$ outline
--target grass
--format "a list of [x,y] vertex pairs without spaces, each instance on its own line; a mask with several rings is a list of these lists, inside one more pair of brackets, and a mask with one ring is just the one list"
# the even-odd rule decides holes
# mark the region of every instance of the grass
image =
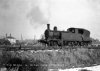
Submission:
[[[41,63],[39,64],[43,66],[42,69],[44,68],[44,70],[43,71],[47,70],[47,68],[50,69],[55,69],[62,68],[60,69],[70,68],[74,66],[74,67],[78,67],[91,66],[95,64],[100,64],[100,51],[99,49],[95,49],[79,48],[79,47],[74,49],[68,48],[70,49],[66,48],[68,49],[61,49],[57,51],[55,50],[47,51],[49,50],[37,51],[32,51],[34,52],[28,51],[0,51],[0,67],[3,67],[2,64],[6,64],[10,59],[15,58],[20,58],[23,62],[24,63],[29,64],[33,63],[32,64],[36,63],[37,64]],[[40,69],[41,71],[41,67],[40,65]]]

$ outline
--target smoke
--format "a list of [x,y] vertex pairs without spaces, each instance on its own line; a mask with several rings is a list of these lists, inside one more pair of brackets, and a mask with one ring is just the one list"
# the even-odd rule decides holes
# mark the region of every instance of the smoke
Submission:
[[9,3],[8,5],[9,1],[10,0],[0,0],[0,7],[5,9],[9,8]]
[[13,0],[0,0],[0,8],[7,10],[10,9],[13,2]]
[[48,22],[44,16],[44,15],[41,11],[38,6],[34,8],[33,8],[27,16],[30,20],[31,24],[34,24],[34,22],[40,24],[46,24]]
[[[41,5],[39,0],[36,2],[38,2],[36,5],[32,5],[32,7],[28,14],[27,13],[27,18],[28,18],[31,25],[35,28],[36,28],[41,25],[49,23],[48,22],[48,18],[45,16],[47,15],[46,12],[42,12],[45,11],[47,11],[47,9],[45,5],[44,7],[42,3]],[[41,6],[42,6],[42,7],[41,8]]]

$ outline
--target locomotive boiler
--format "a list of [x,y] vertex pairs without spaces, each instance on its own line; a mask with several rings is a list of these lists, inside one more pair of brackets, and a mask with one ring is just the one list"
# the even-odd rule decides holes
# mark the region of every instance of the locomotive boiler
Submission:
[[82,28],[74,28],[72,27],[67,29],[67,31],[61,31],[57,30],[57,29],[56,25],[52,31],[50,28],[50,24],[47,24],[47,28],[44,33],[45,37],[45,39],[44,40],[40,40],[40,42],[47,44],[49,46],[71,46],[69,45],[74,46],[86,46],[92,43],[92,41],[90,37],[90,31],[87,30]]

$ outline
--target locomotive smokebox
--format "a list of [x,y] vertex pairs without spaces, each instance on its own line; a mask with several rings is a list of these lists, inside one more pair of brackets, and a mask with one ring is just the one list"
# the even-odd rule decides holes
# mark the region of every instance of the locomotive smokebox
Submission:
[[50,30],[50,24],[47,24],[47,30]]

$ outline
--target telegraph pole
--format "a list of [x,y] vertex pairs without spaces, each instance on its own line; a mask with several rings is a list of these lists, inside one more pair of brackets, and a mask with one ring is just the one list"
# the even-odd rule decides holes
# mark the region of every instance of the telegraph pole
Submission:
[[21,33],[21,39],[23,42],[23,37]]

